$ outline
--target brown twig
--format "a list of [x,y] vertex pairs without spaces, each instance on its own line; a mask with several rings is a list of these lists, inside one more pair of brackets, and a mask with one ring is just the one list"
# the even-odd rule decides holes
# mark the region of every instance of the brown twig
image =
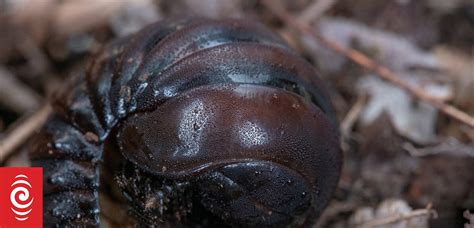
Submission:
[[409,220],[413,218],[420,217],[436,218],[437,216],[437,212],[433,209],[431,204],[430,204],[424,209],[418,209],[411,212],[407,214],[395,215],[377,219],[372,220],[357,227],[365,228],[376,227],[377,227],[386,225],[398,222],[400,221]]
[[261,0],[264,6],[268,8],[272,12],[288,26],[296,28],[298,31],[315,39],[334,51],[345,56],[357,64],[368,70],[376,73],[379,77],[392,83],[403,89],[415,97],[425,102],[430,104],[438,109],[443,113],[473,128],[474,128],[474,118],[453,106],[446,103],[428,94],[419,88],[415,87],[404,81],[392,71],[385,67],[378,64],[367,56],[356,50],[351,48],[347,48],[342,46],[336,42],[327,39],[318,33],[307,24],[299,21],[286,10],[279,5],[275,4],[275,1],[265,0]]
[[54,13],[55,13],[53,23],[55,31],[63,35],[73,34],[77,34],[88,29],[105,24],[106,24],[111,17],[116,14],[126,5],[126,1],[92,0],[81,0],[77,1],[66,1],[59,5]]
[[328,10],[338,1],[336,0],[316,0],[308,6],[300,15],[300,16],[297,18],[303,22],[310,23],[320,17]]
[[22,113],[34,110],[40,105],[41,98],[36,92],[32,90],[16,79],[17,78],[13,75],[6,69],[0,66],[0,103],[4,105],[14,111],[18,113]]
[[320,217],[319,216],[317,223],[312,227],[317,228],[328,227],[330,221],[338,216],[339,214],[354,211],[357,206],[355,203],[351,202],[335,202],[330,204],[326,210],[324,210]]
[[352,128],[355,123],[360,115],[361,112],[367,100],[367,96],[366,94],[362,94],[357,98],[356,102],[348,112],[344,119],[342,120],[340,128],[343,136],[349,137]]
[[342,147],[343,151],[347,151],[349,148],[348,141],[352,138],[351,135],[352,129],[354,125],[359,117],[365,105],[367,100],[367,94],[363,94],[358,97],[356,102],[348,112],[347,114],[342,121],[340,125],[340,130],[342,138]]
[[12,130],[11,132],[7,133],[6,137],[0,140],[0,164],[4,162],[4,159],[8,157],[15,149],[31,136],[34,131],[36,130],[44,123],[51,112],[51,108],[49,105],[45,105],[45,106],[31,116],[26,119]]
[[402,145],[403,149],[409,152],[410,156],[419,157],[427,156],[435,154],[447,154],[459,156],[465,156],[474,157],[474,144],[463,144],[458,141],[454,139],[447,139],[436,145],[427,147],[420,148],[416,148],[412,143],[406,142]]

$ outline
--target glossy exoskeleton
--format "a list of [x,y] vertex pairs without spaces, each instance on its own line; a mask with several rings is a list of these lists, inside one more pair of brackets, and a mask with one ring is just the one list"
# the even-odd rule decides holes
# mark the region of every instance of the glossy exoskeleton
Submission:
[[164,21],[149,26],[134,35],[117,40],[102,49],[75,78],[53,101],[54,113],[33,140],[30,154],[32,165],[44,167],[44,222],[46,226],[101,226],[101,196],[111,196],[126,205],[128,213],[138,224],[153,225],[209,226],[213,225],[248,226],[304,226],[312,223],[326,206],[338,181],[341,163],[337,125],[326,91],[314,68],[294,52],[276,35],[263,26],[252,21],[238,20],[185,19],[174,21]]

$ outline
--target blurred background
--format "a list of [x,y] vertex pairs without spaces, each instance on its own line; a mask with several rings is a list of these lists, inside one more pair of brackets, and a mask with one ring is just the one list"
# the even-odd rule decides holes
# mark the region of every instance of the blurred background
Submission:
[[[42,123],[48,98],[93,54],[112,39],[128,35],[151,23],[167,18],[198,16],[217,18],[229,17],[250,19],[264,23],[283,37],[320,71],[330,90],[330,94],[340,123],[345,164],[339,185],[333,200],[315,227],[336,227],[381,225],[391,227],[461,227],[470,222],[474,224],[474,136],[474,129],[442,114],[435,108],[410,95],[396,85],[382,80],[311,37],[306,36],[287,26],[257,0],[77,0],[0,0],[0,166],[29,166],[26,147],[29,135]],[[402,80],[424,91],[434,98],[452,104],[470,115],[474,116],[474,0],[276,0],[271,3],[285,8],[300,21],[309,24],[322,36],[343,46],[354,48],[394,72]]]

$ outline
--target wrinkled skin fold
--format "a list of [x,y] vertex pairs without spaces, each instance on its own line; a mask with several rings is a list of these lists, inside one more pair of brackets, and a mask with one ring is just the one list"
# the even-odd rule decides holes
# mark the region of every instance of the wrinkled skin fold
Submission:
[[164,21],[148,26],[136,34],[114,41],[93,57],[74,79],[53,101],[54,112],[31,144],[31,157],[33,166],[44,166],[44,226],[101,226],[99,194],[112,194],[104,189],[114,186],[120,190],[124,203],[139,224],[150,225],[210,226],[218,224],[232,226],[307,226],[314,222],[327,204],[338,181],[341,165],[341,156],[337,124],[326,90],[313,67],[293,51],[276,35],[263,26],[252,21],[236,20],[185,19],[173,21]]

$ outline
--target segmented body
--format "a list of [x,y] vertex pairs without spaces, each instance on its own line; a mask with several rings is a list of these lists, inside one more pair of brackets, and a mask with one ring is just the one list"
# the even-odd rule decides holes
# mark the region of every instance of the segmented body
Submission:
[[[115,173],[115,179],[131,202],[132,206],[145,223],[163,222],[163,210],[171,211],[199,207],[224,223],[255,226],[291,224],[302,225],[317,217],[326,205],[337,182],[341,163],[337,129],[333,112],[321,82],[312,66],[297,55],[277,36],[261,25],[250,21],[230,20],[186,19],[172,22],[167,21],[148,26],[135,35],[117,40],[104,48],[53,102],[54,112],[40,132],[34,137],[30,154],[33,166],[44,166],[44,221],[46,226],[100,225],[99,189],[100,185],[100,167],[114,162],[104,158],[104,147],[109,143],[114,144],[116,153],[125,161],[122,170]],[[157,211],[143,201],[143,195],[151,194],[151,187],[172,189],[169,193],[160,190],[159,194],[169,194],[176,206],[158,202]],[[175,194],[182,189],[191,189],[191,200],[183,199],[184,194]],[[149,188],[141,192],[145,181]],[[185,217],[188,213],[175,213]]]

